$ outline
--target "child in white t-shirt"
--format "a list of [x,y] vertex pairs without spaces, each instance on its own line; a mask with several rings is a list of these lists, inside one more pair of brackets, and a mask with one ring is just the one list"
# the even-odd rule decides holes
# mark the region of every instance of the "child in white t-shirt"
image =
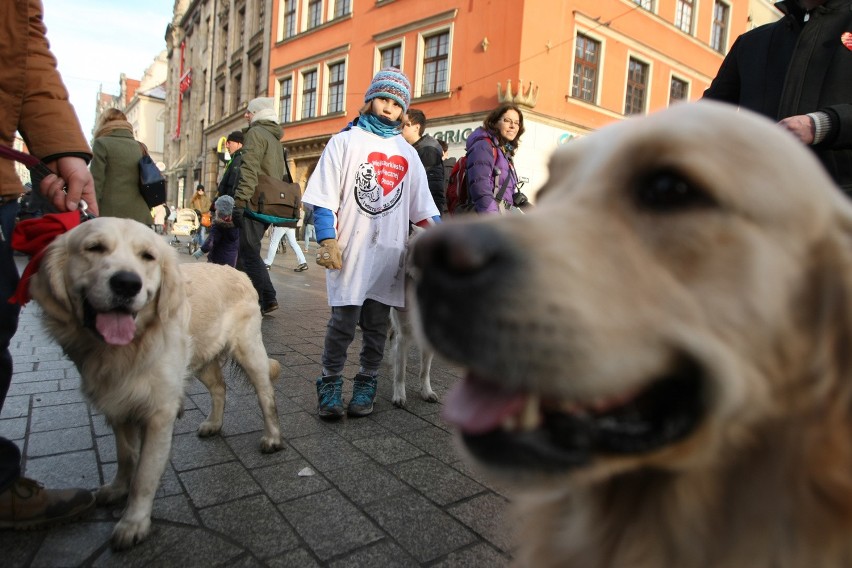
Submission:
[[360,325],[363,336],[359,373],[354,377],[353,394],[347,409],[349,416],[366,416],[372,412],[377,388],[377,375],[383,356],[390,307],[404,307],[405,247],[411,222],[421,226],[441,220],[429,190],[425,171],[415,150],[400,134],[401,119],[410,102],[410,82],[399,69],[385,67],[374,76],[365,96],[365,104],[356,120],[330,139],[309,182],[302,200],[314,206],[314,221],[318,244],[317,263],[329,269],[326,273],[328,299],[331,309],[322,358],[322,376],[317,380],[318,414],[325,418],[338,418],[343,415],[342,378],[348,348],[354,338],[356,325]]

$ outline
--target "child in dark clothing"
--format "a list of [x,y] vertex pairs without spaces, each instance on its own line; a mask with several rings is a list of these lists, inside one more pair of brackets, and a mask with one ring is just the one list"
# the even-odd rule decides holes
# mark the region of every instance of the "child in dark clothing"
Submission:
[[215,214],[209,234],[199,250],[193,253],[197,260],[204,253],[208,253],[208,262],[236,267],[239,248],[239,228],[233,225],[232,215],[234,206],[234,199],[226,195],[218,198],[215,203]]

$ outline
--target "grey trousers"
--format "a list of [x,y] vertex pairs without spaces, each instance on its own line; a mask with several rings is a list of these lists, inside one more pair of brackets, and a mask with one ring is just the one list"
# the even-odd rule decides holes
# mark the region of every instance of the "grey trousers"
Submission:
[[361,371],[370,374],[375,374],[382,362],[388,327],[390,306],[369,299],[361,306],[333,306],[327,328],[322,356],[323,374],[329,376],[341,375],[344,369],[348,349],[355,336],[356,324],[361,326],[363,342],[359,360]]

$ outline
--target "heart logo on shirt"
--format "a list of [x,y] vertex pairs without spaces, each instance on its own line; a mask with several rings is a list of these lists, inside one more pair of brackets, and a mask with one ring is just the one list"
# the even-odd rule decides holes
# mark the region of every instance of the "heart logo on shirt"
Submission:
[[845,47],[851,51],[852,51],[852,32],[844,32],[841,36],[841,41]]
[[373,152],[368,155],[368,160],[374,168],[377,182],[382,189],[384,195],[387,195],[396,188],[406,175],[408,168],[408,162],[404,157],[397,155],[388,157],[386,154],[379,152]]

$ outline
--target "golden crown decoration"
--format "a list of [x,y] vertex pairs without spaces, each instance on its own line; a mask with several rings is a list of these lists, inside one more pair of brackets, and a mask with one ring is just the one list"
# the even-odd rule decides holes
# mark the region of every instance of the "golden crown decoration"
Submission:
[[519,80],[519,85],[516,93],[513,94],[512,90],[511,79],[507,79],[507,84],[504,92],[499,81],[497,84],[497,89],[498,101],[501,103],[511,103],[532,108],[536,105],[539,90],[539,86],[530,81],[527,90],[523,89],[523,79]]

